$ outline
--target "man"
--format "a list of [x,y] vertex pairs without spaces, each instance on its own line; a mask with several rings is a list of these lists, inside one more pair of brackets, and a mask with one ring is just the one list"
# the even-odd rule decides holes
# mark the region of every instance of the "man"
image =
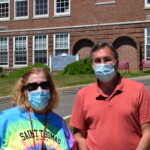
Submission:
[[92,48],[90,56],[92,62],[92,66],[97,78],[97,82],[81,89],[77,94],[70,122],[70,125],[74,127],[74,135],[77,145],[77,150],[147,150],[150,146],[150,96],[148,91],[144,85],[140,83],[123,78],[117,73],[118,61],[118,55],[116,51],[113,46],[109,44],[104,42],[96,45]]

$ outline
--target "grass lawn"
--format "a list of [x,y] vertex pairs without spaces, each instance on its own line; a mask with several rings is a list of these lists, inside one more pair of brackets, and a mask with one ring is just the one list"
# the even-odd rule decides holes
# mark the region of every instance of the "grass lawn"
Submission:
[[[59,75],[53,75],[53,77],[52,78],[57,88],[71,86],[75,85],[86,84],[94,82],[95,80],[96,79],[94,74],[84,75],[63,75],[57,74]],[[0,78],[0,97],[3,96],[13,95],[12,94],[12,92],[18,79],[19,78],[14,78],[10,77],[12,78]]]
[[[54,82],[55,83],[57,88],[71,86],[85,84],[87,84],[95,82],[96,79],[94,74],[89,74],[73,75],[64,75],[56,74],[52,76],[52,78]],[[13,90],[16,83],[18,79],[19,78],[11,78],[13,77],[9,78],[8,77],[6,78],[0,78],[0,97],[3,96],[13,95],[12,94],[12,90]],[[127,78],[135,77],[140,76],[150,75],[150,70],[146,70],[143,72],[138,72],[140,71],[134,72],[130,72],[128,73],[124,72],[120,72],[122,76],[126,77]]]
[[65,118],[65,122],[68,126],[71,132],[73,133],[73,127],[69,126],[69,122],[70,118],[66,119]]
[[54,75],[53,78],[54,83],[55,81],[56,87],[61,87],[72,86],[84,84],[93,83],[96,79],[94,74],[89,74],[73,75],[61,75],[57,74],[59,75]]
[[0,96],[5,96],[12,95],[12,92],[17,80],[19,79],[17,78],[0,78]]

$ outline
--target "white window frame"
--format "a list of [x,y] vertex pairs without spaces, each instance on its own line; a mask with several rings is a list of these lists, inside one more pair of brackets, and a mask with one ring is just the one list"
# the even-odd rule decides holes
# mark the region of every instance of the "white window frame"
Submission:
[[49,16],[49,0],[47,0],[47,4],[48,2],[47,7],[47,14],[41,15],[36,15],[35,10],[36,12],[35,1],[36,0],[33,0],[33,19],[36,18],[34,19],[39,18],[48,18]]
[[[29,17],[29,0],[14,0],[14,19],[22,20],[30,18]],[[18,2],[19,1],[27,1],[27,16],[23,16],[17,17],[16,14],[16,2]]]
[[9,65],[9,38],[7,37],[0,37],[0,39],[3,38],[7,38],[7,64],[5,65],[0,65],[2,67],[8,67]]
[[150,7],[150,3],[148,3],[148,0],[145,0],[145,7]]
[[6,3],[8,3],[8,8],[9,6],[8,11],[8,17],[2,18],[0,18],[0,21],[8,21],[10,18],[10,0],[8,0],[8,2],[3,1],[2,3],[1,1],[3,0],[0,0],[0,5],[1,4]]
[[150,35],[148,36],[147,33],[149,29],[150,31],[150,26],[149,28],[145,28],[144,32],[145,40],[144,49],[145,47],[145,52],[144,59],[147,60],[148,59],[149,61],[150,57],[147,57],[147,45],[149,45],[150,47],[150,43],[148,44],[147,36],[148,37],[149,37],[150,39]]
[[71,5],[71,1],[69,0],[69,11],[67,12],[65,12],[57,13],[57,2],[56,1],[58,0],[54,0],[54,16],[59,16],[57,17],[61,16],[59,17],[64,16],[70,16],[70,12],[71,8],[70,10]]
[[[48,65],[49,58],[48,57],[48,34],[36,34],[38,35],[33,35],[33,39],[32,37],[33,41],[32,44],[33,42],[33,44],[32,57],[33,55],[32,60],[32,64],[35,64],[35,56],[34,51],[36,51],[35,46],[35,37],[38,36],[42,36],[46,35],[46,43],[47,57],[47,62],[43,64]],[[37,51],[38,51],[38,50],[37,49]]]
[[[13,37],[13,67],[16,67],[21,68],[19,67],[24,67],[28,66],[28,36],[24,35],[26,36],[22,35],[21,36],[17,36]],[[19,37],[26,37],[26,55],[27,59],[26,60],[26,64],[15,64],[15,39]]]
[[[56,50],[57,48],[55,47],[56,43],[55,45],[56,39],[56,35],[67,34],[68,34],[68,47],[65,49],[68,49],[68,53],[66,54],[70,54],[70,34],[66,32],[62,32],[64,33],[57,33],[53,34],[53,49],[54,47],[53,51],[53,55],[56,56]],[[59,47],[58,49],[60,49]],[[63,47],[62,49],[64,49]]]

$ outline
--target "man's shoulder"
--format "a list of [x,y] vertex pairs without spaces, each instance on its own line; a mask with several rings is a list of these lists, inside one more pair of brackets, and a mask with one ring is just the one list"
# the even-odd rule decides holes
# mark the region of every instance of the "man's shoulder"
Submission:
[[97,82],[93,83],[81,88],[78,92],[79,93],[83,93],[93,91],[91,90],[95,89],[96,86],[97,88],[97,83],[95,83]]
[[124,85],[132,87],[135,86],[133,87],[141,88],[146,85],[143,84],[143,83],[136,81],[135,80],[130,78],[131,79],[126,78],[122,78],[123,82]]

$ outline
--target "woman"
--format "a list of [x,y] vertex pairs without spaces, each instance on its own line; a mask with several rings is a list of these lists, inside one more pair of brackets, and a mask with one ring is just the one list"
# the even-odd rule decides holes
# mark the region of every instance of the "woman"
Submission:
[[13,103],[14,103],[18,106],[4,111],[0,113],[0,149],[11,150],[70,150],[74,149],[74,141],[72,135],[69,130],[62,118],[53,112],[52,110],[57,104],[58,100],[58,96],[55,87],[48,70],[44,68],[32,68],[24,74],[18,82],[15,92]]

